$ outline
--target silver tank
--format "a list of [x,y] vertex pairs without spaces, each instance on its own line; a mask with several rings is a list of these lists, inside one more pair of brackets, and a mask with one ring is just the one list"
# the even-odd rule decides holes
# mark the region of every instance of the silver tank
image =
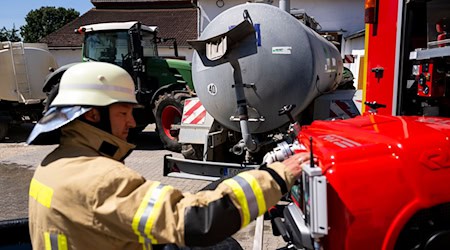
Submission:
[[[288,116],[279,116],[279,110],[286,105],[295,104],[292,114],[295,118],[319,95],[335,89],[341,78],[343,64],[340,53],[335,46],[286,12],[276,7],[267,4],[247,3],[229,9],[220,14],[206,27],[199,40],[204,40],[226,32],[243,21],[243,14],[246,9],[256,30],[256,53],[250,53],[238,59],[242,77],[242,82],[246,84],[254,84],[254,88],[245,88],[244,92],[247,102],[249,117],[249,133],[263,133],[276,129],[289,122]],[[229,62],[216,65],[204,64],[197,52],[193,55],[192,66],[192,72],[195,89],[206,110],[220,123],[231,130],[240,131],[239,122],[229,118],[238,117],[235,91],[234,86],[233,68]]]

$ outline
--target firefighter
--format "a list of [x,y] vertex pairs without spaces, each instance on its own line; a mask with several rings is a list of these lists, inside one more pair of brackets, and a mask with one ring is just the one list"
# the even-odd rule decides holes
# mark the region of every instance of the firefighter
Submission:
[[33,249],[151,249],[154,245],[172,243],[182,246],[207,246],[220,242],[247,225],[276,203],[290,188],[301,173],[301,164],[310,158],[307,153],[297,154],[282,162],[273,163],[263,169],[247,171],[220,183],[215,190],[199,192],[195,194],[185,193],[156,181],[147,180],[139,174],[124,165],[124,160],[135,147],[126,141],[129,129],[136,125],[132,113],[133,107],[137,104],[133,80],[125,70],[113,64],[98,62],[86,62],[70,67],[62,76],[58,93],[44,116],[36,125],[27,140],[28,144],[40,143],[48,134],[59,139],[59,147],[45,157],[36,170],[30,184],[29,197],[29,227]]
[[346,67],[344,67],[343,70],[342,77],[338,87],[338,89],[346,90],[349,89],[355,89],[354,84],[354,77],[351,71]]
[[[436,30],[438,33],[437,37],[437,41],[442,41],[450,38],[450,20],[446,17],[440,19],[439,20],[436,24]],[[442,47],[446,46],[446,44],[444,43],[442,43],[437,46]]]

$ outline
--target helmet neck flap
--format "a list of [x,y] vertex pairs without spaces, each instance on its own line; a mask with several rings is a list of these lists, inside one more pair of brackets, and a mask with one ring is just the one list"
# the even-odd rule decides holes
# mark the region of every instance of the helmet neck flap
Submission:
[[109,106],[104,106],[106,107],[94,107],[99,111],[100,117],[100,121],[98,122],[93,122],[88,120],[83,116],[79,118],[82,121],[91,125],[108,133],[112,134],[112,131],[110,119]]

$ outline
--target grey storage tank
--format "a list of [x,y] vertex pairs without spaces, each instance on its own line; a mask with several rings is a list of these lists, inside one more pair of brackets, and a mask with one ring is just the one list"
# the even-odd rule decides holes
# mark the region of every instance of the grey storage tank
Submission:
[[[241,82],[245,84],[244,91],[249,117],[249,132],[253,134],[269,132],[289,122],[288,116],[279,116],[279,110],[286,105],[296,105],[291,114],[296,117],[320,94],[334,90],[340,81],[343,67],[341,55],[335,46],[285,11],[271,5],[258,3],[247,3],[230,8],[219,15],[206,27],[199,40],[205,40],[227,32],[244,20],[243,15],[249,17],[255,30],[255,36],[251,46],[237,44],[235,50],[239,55],[237,60],[242,78]],[[229,62],[212,64],[206,62],[196,51],[193,56],[192,71],[195,89],[202,103],[206,109],[219,123],[228,128],[236,131],[240,131],[236,101],[234,68]]]

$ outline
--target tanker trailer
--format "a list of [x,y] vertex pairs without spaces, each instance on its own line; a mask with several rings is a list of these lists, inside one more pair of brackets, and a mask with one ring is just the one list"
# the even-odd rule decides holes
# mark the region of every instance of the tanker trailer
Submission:
[[38,43],[8,42],[0,42],[0,141],[6,136],[10,125],[38,121],[42,115],[44,108],[43,102],[47,95],[42,90],[46,76],[53,70],[57,68],[57,64],[53,55],[49,52],[46,44]]
[[[288,133],[293,127],[289,125],[295,123],[307,124],[316,119],[328,119],[332,113],[339,117],[351,117],[359,114],[352,100],[354,91],[333,91],[338,87],[342,74],[343,65],[340,53],[335,46],[287,12],[271,5],[258,3],[246,3],[229,9],[217,16],[206,28],[198,40],[189,42],[195,50],[192,63],[193,80],[198,98],[186,100],[179,137],[180,142],[184,144],[182,153],[187,160],[175,159],[166,156],[165,175],[179,176],[179,172],[207,176],[219,177],[231,175],[242,169],[260,164],[265,153],[271,150],[279,140],[284,140]],[[340,107],[339,102],[347,106],[343,112],[331,112],[331,106]],[[221,162],[235,163],[236,169],[221,166]],[[214,165],[218,164],[217,168],[204,165],[206,162]],[[179,162],[172,165],[172,159]],[[196,164],[205,166],[199,169]]]

